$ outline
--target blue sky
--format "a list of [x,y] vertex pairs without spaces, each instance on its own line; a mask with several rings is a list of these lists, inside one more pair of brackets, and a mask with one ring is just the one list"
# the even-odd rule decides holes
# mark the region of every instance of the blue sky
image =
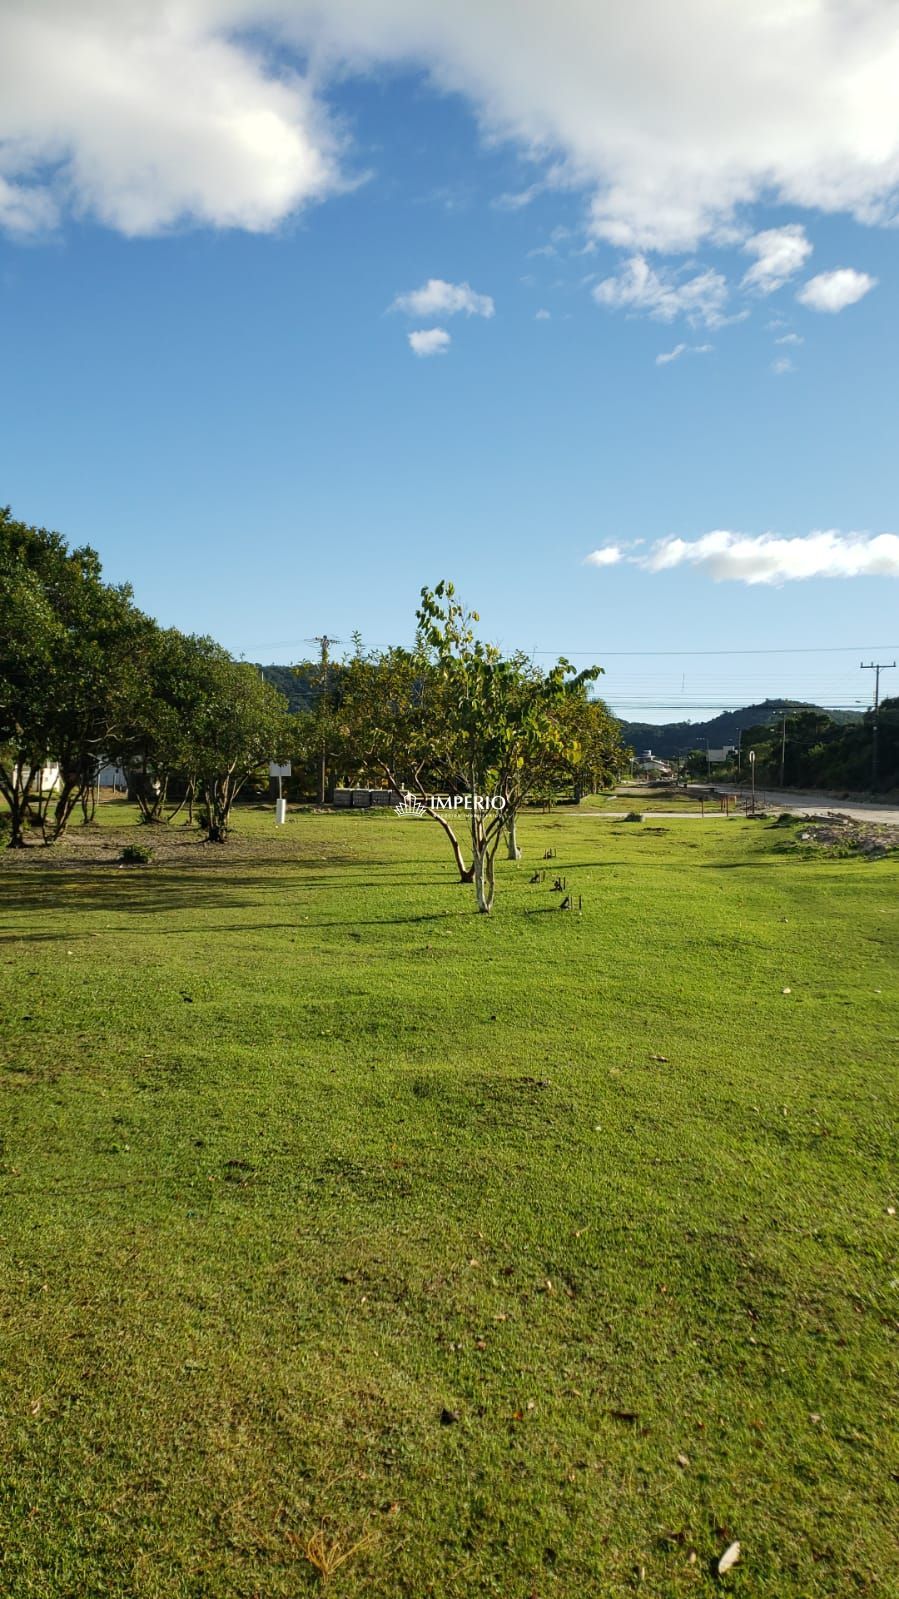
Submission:
[[[654,720],[784,692],[837,704],[867,703],[873,674],[858,671],[859,658],[893,659],[899,549],[896,508],[897,241],[892,221],[899,168],[899,120],[890,91],[872,132],[866,121],[882,58],[899,45],[889,6],[855,13],[853,72],[871,70],[863,104],[805,86],[820,120],[811,152],[790,118],[754,173],[751,138],[727,104],[699,141],[674,96],[655,148],[643,155],[643,123],[668,88],[666,57],[643,61],[619,123],[602,129],[573,6],[562,5],[543,48],[573,73],[565,105],[524,73],[486,85],[473,65],[478,8],[454,7],[452,28],[423,39],[403,0],[383,0],[384,37],[369,38],[352,1],[334,3],[343,24],[324,49],[316,6],[302,36],[286,35],[275,6],[183,2],[182,33],[162,41],[197,110],[186,128],[147,75],[145,34],[129,36],[117,8],[35,2],[45,27],[35,38],[8,18],[19,99],[0,121],[0,296],[4,379],[0,394],[0,496],[20,516],[97,547],[109,579],[132,581],[138,603],[165,624],[208,633],[253,660],[295,660],[318,632],[382,644],[409,637],[419,587],[448,575],[503,644],[604,661],[603,693],[626,714]],[[39,109],[89,44],[97,73],[134,72],[140,126],[126,94],[95,127],[99,91],[43,128]],[[221,117],[203,111],[206,92],[229,104],[260,94],[282,151],[217,149]],[[815,34],[814,71],[838,90],[845,45]],[[616,11],[597,6],[589,42],[601,64]],[[443,353],[415,355],[409,334],[448,335]],[[438,279],[417,303],[431,314],[390,307]]]

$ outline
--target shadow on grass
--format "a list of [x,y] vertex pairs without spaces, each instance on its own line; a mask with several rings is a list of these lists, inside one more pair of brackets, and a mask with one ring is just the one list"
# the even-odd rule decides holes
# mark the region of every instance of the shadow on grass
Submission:
[[770,869],[771,862],[768,858],[755,861],[709,862],[700,863],[700,869],[720,871],[739,869],[748,869],[753,870]]
[[[208,924],[165,929],[165,937],[208,936],[211,930],[217,933],[247,934],[286,931],[311,933],[323,929],[342,929],[350,931],[360,928],[411,925],[466,918],[477,914],[472,906],[464,910],[364,919],[355,918],[324,920],[306,918],[297,922],[279,922],[265,921],[216,924],[212,930]],[[106,935],[114,937],[122,931],[118,928],[104,930],[90,930],[83,932],[31,933],[0,930],[0,948],[26,943],[93,941]],[[129,936],[159,936],[153,928],[129,928]]]
[[[352,893],[365,891],[371,908],[371,890],[381,891],[385,898],[385,914],[360,918],[348,909],[347,914],[322,915],[332,907],[322,900],[328,886],[318,877],[229,873],[225,880],[203,872],[160,874],[140,872],[97,875],[47,874],[15,878],[6,897],[7,914],[0,923],[0,939],[3,943],[95,938],[108,930],[78,926],[79,917],[102,914],[152,922],[158,917],[175,917],[186,911],[201,912],[211,919],[200,925],[165,927],[166,934],[267,931],[274,928],[311,931],[316,928],[377,926],[434,921],[467,914],[474,908],[471,886],[447,878],[414,880],[387,874],[382,878],[352,885]],[[418,898],[445,894],[455,902],[445,910],[423,911],[411,905],[408,911],[396,910],[396,889]],[[69,930],[34,930],[15,924],[10,913],[23,917],[62,914],[72,925]],[[296,912],[295,920],[266,920],[268,907]],[[239,924],[217,920],[219,914],[237,910],[244,914]],[[335,898],[334,911],[345,902],[346,880],[342,879],[342,895]],[[256,920],[244,920],[252,911]],[[149,925],[141,931],[155,932]]]

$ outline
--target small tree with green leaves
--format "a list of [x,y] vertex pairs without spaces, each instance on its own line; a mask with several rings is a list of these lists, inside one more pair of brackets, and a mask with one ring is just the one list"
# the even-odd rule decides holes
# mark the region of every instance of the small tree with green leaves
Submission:
[[207,639],[195,639],[191,675],[191,696],[186,718],[190,731],[188,758],[193,781],[204,809],[203,824],[210,842],[223,843],[228,835],[233,804],[255,770],[268,761],[279,758],[289,742],[290,734],[286,700],[277,688],[265,682],[253,665],[234,661],[222,647]]
[[518,859],[516,824],[522,807],[553,762],[566,763],[573,751],[557,712],[568,696],[580,694],[584,685],[600,674],[597,666],[577,674],[564,658],[546,672],[536,667],[521,653],[505,659],[497,648],[474,637],[473,624],[479,620],[477,613],[468,613],[455,596],[454,585],[443,580],[433,591],[424,588],[417,616],[419,648],[443,683],[447,722],[443,738],[448,776],[465,786],[473,804],[468,816],[473,875],[479,912],[490,914],[495,897],[495,857],[504,835],[510,858]]

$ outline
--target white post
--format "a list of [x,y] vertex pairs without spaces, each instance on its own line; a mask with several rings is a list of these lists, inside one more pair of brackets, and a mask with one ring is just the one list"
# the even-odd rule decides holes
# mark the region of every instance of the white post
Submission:
[[269,766],[270,777],[276,777],[278,784],[278,794],[275,813],[276,825],[283,825],[286,821],[286,801],[283,797],[282,788],[282,777],[291,775],[291,762],[279,763],[271,762]]

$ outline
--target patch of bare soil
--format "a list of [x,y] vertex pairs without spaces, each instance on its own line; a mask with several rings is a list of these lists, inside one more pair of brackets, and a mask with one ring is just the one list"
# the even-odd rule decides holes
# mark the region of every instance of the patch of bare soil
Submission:
[[[25,848],[0,850],[0,871],[7,872],[101,868],[131,872],[150,871],[158,867],[181,866],[192,869],[229,869],[239,863],[287,862],[297,853],[290,848],[290,838],[280,829],[269,837],[250,832],[241,826],[243,808],[237,808],[233,828],[224,844],[209,843],[197,827],[180,823],[135,825],[132,812],[120,827],[105,822],[83,825],[74,821],[62,839],[47,847],[37,831]],[[122,850],[135,845],[153,852],[151,862],[145,865],[122,863]],[[326,857],[327,850],[319,850],[317,856]],[[303,850],[302,859],[308,859],[308,850]]]

